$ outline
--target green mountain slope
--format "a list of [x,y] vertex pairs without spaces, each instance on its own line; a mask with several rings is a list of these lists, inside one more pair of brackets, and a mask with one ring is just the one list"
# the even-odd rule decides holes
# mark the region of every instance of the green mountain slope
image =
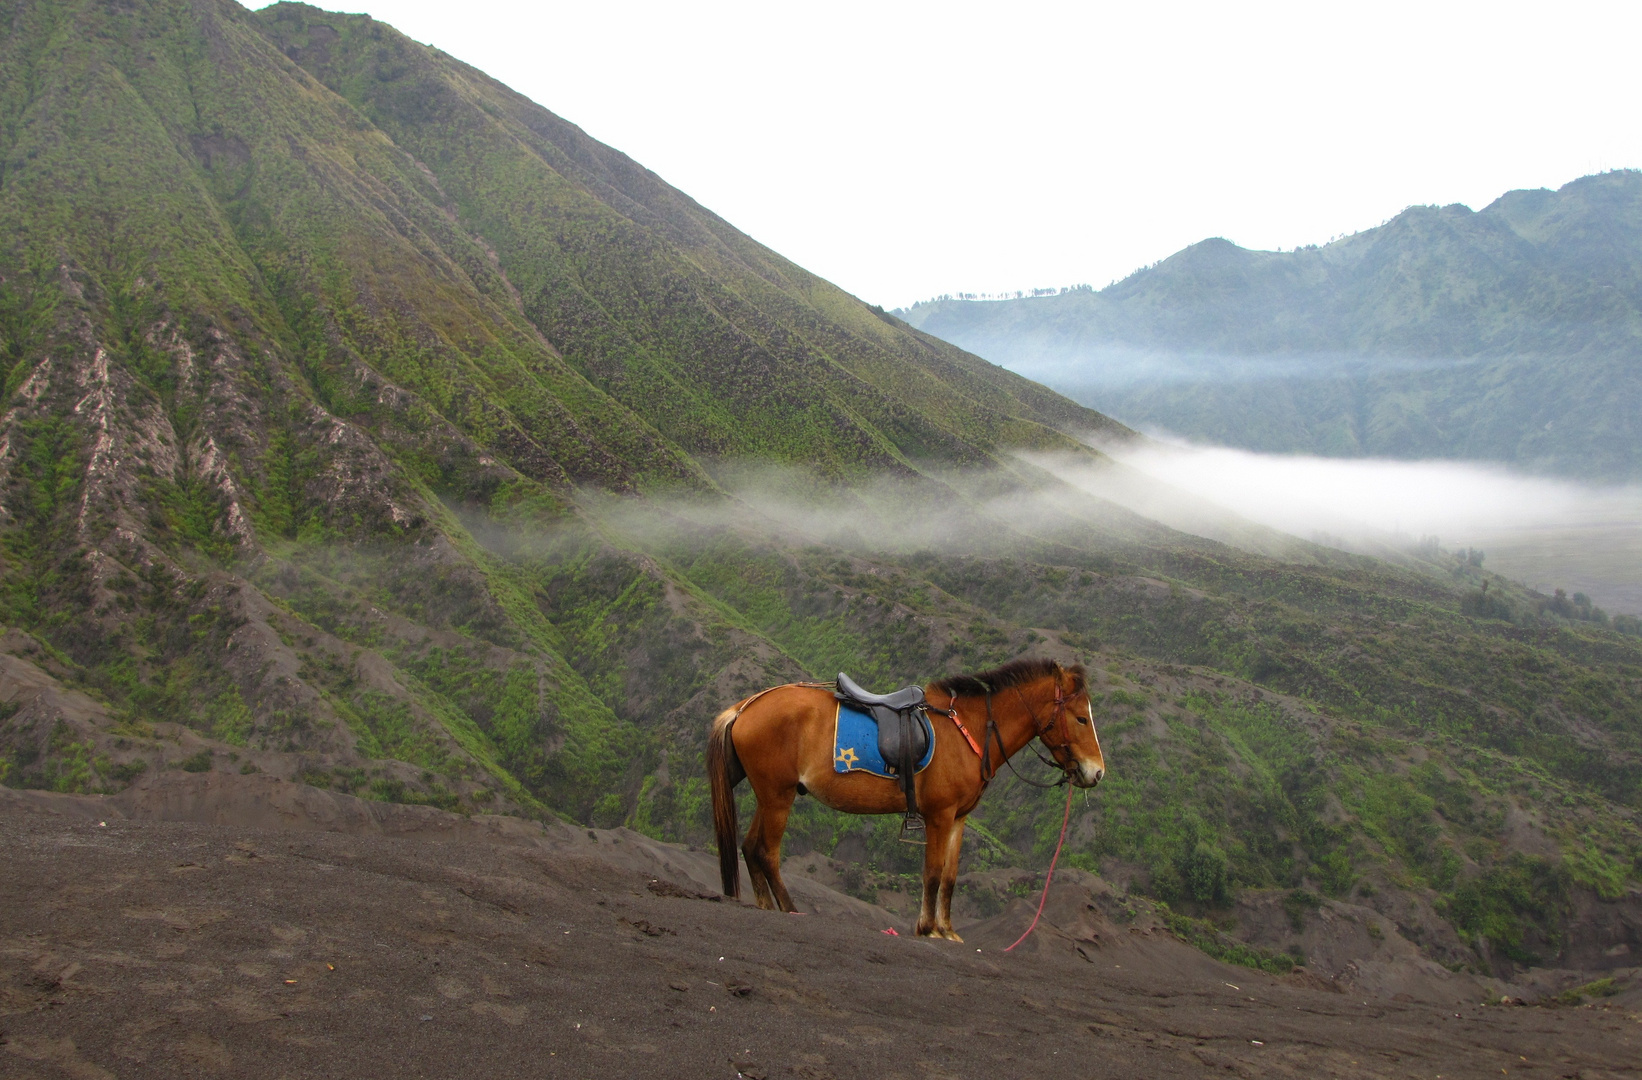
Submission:
[[[1082,451],[1075,433],[1123,430],[1103,417],[883,316],[766,251],[626,159],[490,80],[368,19],[281,5],[254,15],[230,3],[148,3],[114,11],[96,5],[10,4],[4,68],[5,167],[0,179],[6,350],[9,622],[47,639],[127,724],[172,715],[232,744],[405,762],[383,785],[449,801],[478,796],[588,810],[612,779],[649,752],[622,702],[599,696],[573,664],[576,611],[543,611],[574,567],[629,568],[622,633],[636,633],[656,602],[737,660],[670,685],[668,709],[722,677],[741,690],[800,667],[583,514],[578,488],[722,498],[711,472],[743,460],[799,464],[819,484],[888,469],[941,490],[930,470],[997,464],[1012,449]],[[469,524],[573,535],[549,582],[486,551]]]
[[[1176,531],[1083,493],[1059,473],[1103,466],[1083,436],[1125,437],[1122,425],[874,310],[768,251],[622,155],[483,75],[370,19],[284,4],[254,14],[220,0],[148,0],[122,5],[0,0],[0,344],[6,367],[0,458],[0,782],[68,791],[109,791],[171,769],[248,771],[469,812],[555,813],[700,842],[710,835],[700,760],[704,724],[723,705],[765,684],[845,670],[882,686],[990,665],[1031,649],[1093,663],[1117,766],[1080,817],[1075,861],[1130,870],[1138,888],[1208,911],[1244,888],[1378,890],[1388,908],[1429,923],[1428,949],[1452,963],[1507,964],[1564,953],[1581,902],[1631,887],[1642,851],[1642,641],[1442,556],[1378,563],[1232,523],[1217,531],[1248,550]],[[1041,862],[1054,824],[1028,788],[999,783],[979,820],[996,841],[971,849],[976,865]],[[806,806],[795,817],[794,849],[856,845],[887,874],[913,866],[889,829]],[[1502,825],[1536,801],[1531,829]]]
[[692,454],[799,461],[845,472],[915,460],[984,461],[998,443],[1067,446],[1066,440],[1040,424],[1102,426],[1106,421],[973,358],[910,333],[747,238],[641,167],[482,74],[371,22],[282,3],[259,13],[258,22],[275,43],[425,166],[456,221],[491,248],[517,292],[518,307],[589,381],[620,401]]
[[1588,477],[1632,480],[1642,475],[1642,366],[1642,172],[1613,172],[1577,180],[1556,191],[1513,191],[1476,214],[1461,206],[1412,208],[1379,227],[1327,245],[1283,253],[1247,251],[1222,240],[1207,240],[1106,289],[989,303],[944,300],[915,306],[905,317],[922,328],[1051,384],[1128,422],[1251,449],[1359,456],[1475,458]]

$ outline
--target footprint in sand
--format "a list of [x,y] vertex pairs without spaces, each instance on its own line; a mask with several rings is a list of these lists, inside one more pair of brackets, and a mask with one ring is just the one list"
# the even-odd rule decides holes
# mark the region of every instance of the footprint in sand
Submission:
[[218,1040],[212,1038],[201,1032],[192,1032],[173,1045],[173,1050],[177,1057],[190,1064],[209,1071],[223,1071],[232,1067],[232,1058],[224,1045]]
[[3,1051],[33,1062],[56,1066],[75,1080],[115,1080],[114,1075],[81,1055],[72,1039],[66,1037],[54,1040],[41,1038],[29,1039],[12,1036],[7,1039]]
[[494,1016],[511,1026],[519,1026],[527,1019],[528,1013],[527,1007],[523,1005],[513,1006],[505,1006],[491,1001],[482,1001],[471,1006],[471,1011],[477,1014]]
[[435,987],[442,996],[448,999],[460,999],[471,995],[472,991],[463,983],[453,977],[442,977],[435,980]]

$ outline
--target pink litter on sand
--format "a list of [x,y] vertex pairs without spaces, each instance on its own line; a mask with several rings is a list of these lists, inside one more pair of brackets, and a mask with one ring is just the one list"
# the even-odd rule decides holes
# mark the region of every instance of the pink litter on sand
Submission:
[[898,932],[894,927],[883,930],[881,933],[892,936],[899,936]]

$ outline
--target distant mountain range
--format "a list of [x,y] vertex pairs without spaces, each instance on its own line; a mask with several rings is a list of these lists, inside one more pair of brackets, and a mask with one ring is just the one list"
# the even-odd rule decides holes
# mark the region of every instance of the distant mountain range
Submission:
[[1412,207],[1381,226],[1329,244],[1285,252],[1249,251],[1221,239],[1206,240],[1099,292],[1086,289],[1005,301],[935,300],[900,313],[909,323],[1048,384],[1131,425],[1159,428],[1195,439],[1266,451],[1301,451],[1327,455],[1490,459],[1537,471],[1611,480],[1642,478],[1642,172],[1618,171],[1582,178],[1559,189],[1512,191],[1477,213],[1461,205]]

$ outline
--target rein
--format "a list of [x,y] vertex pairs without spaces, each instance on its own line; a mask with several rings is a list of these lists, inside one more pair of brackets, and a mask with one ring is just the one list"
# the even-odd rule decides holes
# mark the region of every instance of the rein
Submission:
[[[1034,751],[1044,763],[1061,769],[1061,779],[1048,785],[1027,779],[1015,769],[1007,753],[993,717],[992,703],[993,691],[989,688],[986,697],[986,725],[982,747],[979,751],[981,772],[981,792],[977,796],[977,801],[997,773],[991,764],[991,747],[996,740],[1003,761],[1019,781],[1033,787],[1047,789],[1068,784],[1071,778],[1071,769],[1057,760],[1047,760],[1034,746]],[[1018,686],[1014,688],[1027,714],[1032,717],[1036,728],[1034,737],[1048,745],[1052,756],[1069,748],[1070,740],[1059,731],[1065,720],[1067,699],[1057,676],[1054,709],[1048,723],[1040,723]],[[1040,921],[1068,828],[1073,791],[1069,785],[1057,845],[1046,874],[1044,889],[1032,921],[1021,935],[1002,951],[1010,952],[1031,934]],[[948,709],[939,710],[954,720],[974,750],[974,741],[958,715],[956,707],[957,695],[951,694]],[[1053,731],[1062,736],[1059,743],[1051,743],[1044,737]]]
[[1068,788],[1066,803],[1057,846],[1046,874],[1045,886],[1036,912],[1031,923],[1019,938],[1002,951],[1007,952],[1011,951],[1031,934],[1040,920],[1047,898],[1054,871],[1063,846],[1069,820],[1070,805],[1072,800],[1072,789]]

